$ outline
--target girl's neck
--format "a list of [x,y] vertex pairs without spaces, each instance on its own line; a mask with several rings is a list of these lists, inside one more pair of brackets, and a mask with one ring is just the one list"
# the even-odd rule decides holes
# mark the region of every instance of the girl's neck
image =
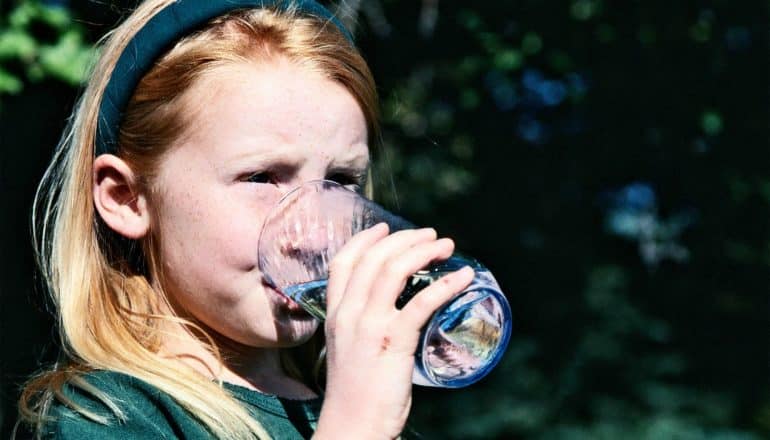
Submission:
[[264,393],[290,399],[304,400],[318,397],[309,387],[287,375],[281,366],[280,355],[280,348],[266,347],[248,347],[230,340],[216,340],[219,336],[209,329],[205,329],[208,334],[215,338],[215,342],[220,350],[220,358],[208,349],[209,342],[191,333],[187,327],[174,322],[168,322],[163,331],[167,336],[161,349],[162,356],[176,359],[201,374],[214,380],[219,380]]

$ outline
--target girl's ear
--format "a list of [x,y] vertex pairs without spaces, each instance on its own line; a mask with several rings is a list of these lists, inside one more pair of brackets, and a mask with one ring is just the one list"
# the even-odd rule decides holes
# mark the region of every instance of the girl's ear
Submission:
[[131,169],[122,159],[110,154],[101,154],[94,160],[93,173],[93,196],[96,209],[103,220],[109,227],[119,234],[131,239],[138,239],[146,235],[150,226],[150,218],[146,195],[139,191],[139,186]]

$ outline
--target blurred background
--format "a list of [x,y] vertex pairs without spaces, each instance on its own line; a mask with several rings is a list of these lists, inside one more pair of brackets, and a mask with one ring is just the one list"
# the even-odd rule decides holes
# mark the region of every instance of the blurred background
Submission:
[[[455,239],[459,249],[488,265],[512,303],[515,333],[501,365],[482,382],[462,390],[416,389],[411,428],[426,438],[476,439],[770,439],[770,301],[770,171],[767,1],[672,1],[540,0],[461,2],[441,0],[348,0],[333,6],[352,28],[378,82],[382,101],[383,147],[374,152],[377,199],[392,210]],[[92,52],[91,44],[125,15],[134,1],[0,1],[0,193],[2,197],[2,274],[0,310],[1,436],[6,439],[16,418],[18,388],[25,378],[55,358],[56,339],[31,254],[29,220],[32,195],[72,108]]]

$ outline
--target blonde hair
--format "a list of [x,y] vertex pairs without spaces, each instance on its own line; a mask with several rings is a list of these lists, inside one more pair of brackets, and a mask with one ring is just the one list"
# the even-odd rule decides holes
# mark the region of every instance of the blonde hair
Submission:
[[[30,380],[26,385],[19,402],[20,417],[40,432],[51,419],[47,412],[55,399],[79,412],[85,418],[107,425],[107,418],[74,404],[63,392],[66,385],[82,388],[101,401],[121,421],[126,415],[110,397],[87,383],[81,374],[94,370],[111,370],[141,379],[173,397],[216,437],[231,439],[269,437],[261,425],[219,384],[159,353],[162,340],[158,324],[165,319],[185,324],[208,342],[209,350],[219,357],[219,350],[210,337],[195,324],[161,312],[167,304],[157,250],[159,238],[154,230],[139,243],[121,237],[106,227],[95,213],[92,189],[94,142],[101,98],[112,71],[123,48],[151,17],[174,0],[151,0],[143,3],[100,43],[100,56],[37,192],[33,213],[33,242],[37,259],[57,313],[63,360]],[[276,55],[323,74],[346,87],[358,102],[366,118],[370,145],[378,141],[376,88],[365,61],[336,26],[313,17],[304,16],[295,9],[240,9],[212,20],[205,28],[179,40],[141,80],[124,114],[116,154],[130,165],[143,189],[150,194],[156,166],[168,146],[186,130],[186,119],[179,100],[197,79],[221,66],[241,62],[258,62]],[[308,344],[283,357],[286,371],[308,384],[308,365],[319,358],[319,349]],[[303,362],[297,351],[311,351]]]

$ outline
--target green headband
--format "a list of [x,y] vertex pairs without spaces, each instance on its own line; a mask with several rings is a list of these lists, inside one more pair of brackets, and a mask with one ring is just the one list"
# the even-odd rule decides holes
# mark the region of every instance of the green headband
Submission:
[[124,111],[136,87],[143,76],[153,65],[156,59],[173,46],[177,40],[199,28],[213,18],[233,10],[243,8],[261,8],[274,6],[284,9],[294,6],[300,12],[326,20],[334,24],[353,45],[352,35],[332,13],[314,0],[179,0],[164,8],[150,19],[134,36],[123,51],[112,73],[101,100],[95,144],[95,155],[114,153],[117,148],[118,134]]

